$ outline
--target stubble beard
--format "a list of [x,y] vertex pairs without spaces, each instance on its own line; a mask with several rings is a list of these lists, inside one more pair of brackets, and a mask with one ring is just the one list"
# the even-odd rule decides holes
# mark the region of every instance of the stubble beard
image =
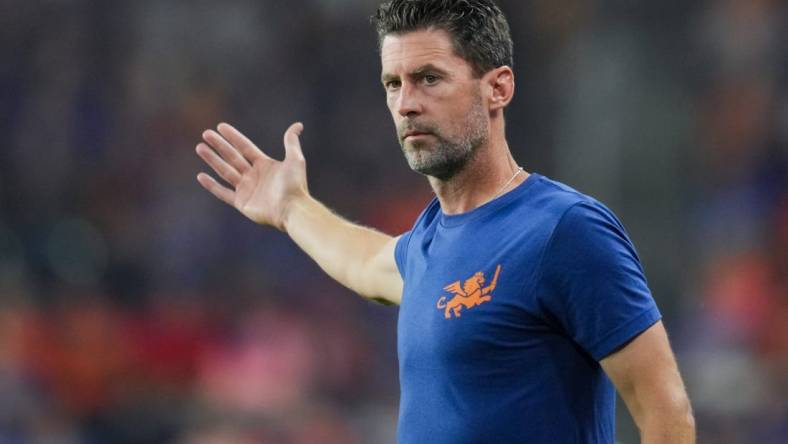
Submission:
[[464,121],[453,123],[449,131],[454,137],[446,135],[439,129],[433,125],[417,123],[403,124],[404,128],[400,128],[400,135],[408,130],[413,130],[430,133],[429,137],[414,141],[406,141],[399,137],[402,150],[411,169],[421,174],[434,177],[443,181],[449,180],[462,170],[472,160],[480,146],[487,141],[489,134],[487,123],[487,116],[479,95]]

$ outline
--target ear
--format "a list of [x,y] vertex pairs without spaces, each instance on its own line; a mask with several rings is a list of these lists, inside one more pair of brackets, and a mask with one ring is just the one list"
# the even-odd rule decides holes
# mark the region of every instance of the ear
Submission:
[[490,111],[494,111],[505,108],[511,101],[513,97],[515,85],[514,84],[514,74],[512,70],[509,66],[501,66],[490,71],[483,76],[482,83],[487,87],[488,93],[489,107]]

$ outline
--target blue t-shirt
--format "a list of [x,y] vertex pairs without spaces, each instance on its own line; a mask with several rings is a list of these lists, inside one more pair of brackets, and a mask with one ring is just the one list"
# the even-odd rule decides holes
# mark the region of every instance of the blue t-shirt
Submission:
[[444,215],[435,198],[396,245],[395,258],[405,284],[398,318],[398,348],[401,391],[398,436],[399,444],[544,443],[614,443],[615,389],[598,362],[659,320],[661,316],[649,291],[639,259],[620,221],[604,206],[592,198],[538,174],[531,174],[524,183],[506,195],[461,215]]

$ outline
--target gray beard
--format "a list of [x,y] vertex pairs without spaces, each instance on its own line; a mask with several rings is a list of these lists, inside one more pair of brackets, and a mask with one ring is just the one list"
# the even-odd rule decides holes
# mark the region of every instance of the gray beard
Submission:
[[412,125],[407,128],[430,133],[434,141],[428,138],[414,142],[406,142],[400,138],[401,147],[411,169],[421,174],[434,177],[443,181],[449,180],[462,170],[475,155],[478,149],[488,138],[486,116],[480,98],[479,102],[471,110],[467,120],[451,129],[460,136],[452,138],[443,135],[435,128],[430,126]]

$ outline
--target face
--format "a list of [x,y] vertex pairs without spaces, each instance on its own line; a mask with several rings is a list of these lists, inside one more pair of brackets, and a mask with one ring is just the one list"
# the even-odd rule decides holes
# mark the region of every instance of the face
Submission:
[[386,36],[381,45],[382,71],[382,80],[387,96],[387,104],[394,120],[400,145],[411,168],[419,173],[446,180],[452,177],[463,168],[489,136],[489,113],[483,103],[480,79],[474,77],[471,65],[455,54],[449,34],[442,30],[431,29]]

